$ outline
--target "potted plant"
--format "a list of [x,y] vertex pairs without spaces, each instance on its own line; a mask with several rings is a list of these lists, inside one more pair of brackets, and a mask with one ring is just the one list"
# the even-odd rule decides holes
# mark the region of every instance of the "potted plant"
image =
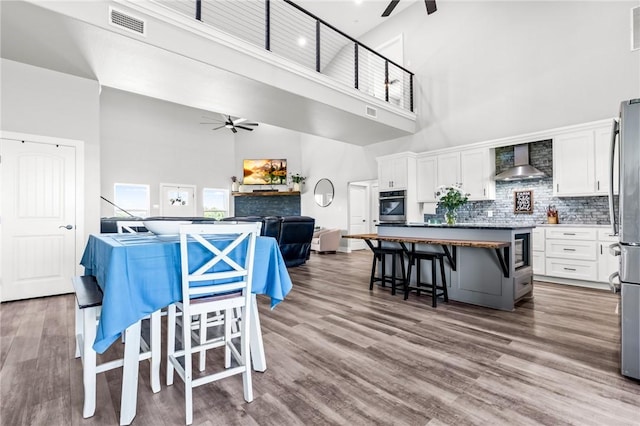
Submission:
[[295,191],[299,192],[300,190],[301,184],[305,183],[306,177],[302,176],[298,173],[297,173],[290,176],[290,179],[293,184],[293,191]]
[[438,206],[441,206],[445,208],[445,219],[448,225],[455,225],[457,213],[456,210],[461,206],[467,203],[469,194],[463,192],[461,184],[456,183],[448,186],[443,185],[439,186],[436,194]]
[[232,186],[232,192],[238,192],[239,190],[239,184],[236,176],[231,176]]

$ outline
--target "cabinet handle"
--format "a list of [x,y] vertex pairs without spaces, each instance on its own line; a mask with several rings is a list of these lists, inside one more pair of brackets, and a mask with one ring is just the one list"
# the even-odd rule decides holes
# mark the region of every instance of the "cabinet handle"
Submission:
[[569,233],[565,232],[565,233],[562,234],[565,235],[574,236],[577,234],[573,233]]
[[569,271],[575,271],[577,270],[573,268],[569,268],[565,267],[562,269]]
[[600,253],[602,256],[603,252],[603,248],[601,243],[600,245]]
[[486,188],[483,188],[483,195],[486,196]]
[[599,192],[600,188],[600,183],[601,182],[597,181],[597,189]]
[[555,185],[557,186],[556,192],[559,192],[559,184]]
[[564,251],[576,251],[575,249],[569,248],[563,248]]

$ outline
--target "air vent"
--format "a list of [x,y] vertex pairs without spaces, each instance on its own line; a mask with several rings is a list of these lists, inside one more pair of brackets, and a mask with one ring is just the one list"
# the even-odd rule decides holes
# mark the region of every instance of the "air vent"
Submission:
[[373,118],[377,118],[377,110],[374,108],[370,106],[366,106],[366,115]]
[[110,8],[110,23],[121,28],[138,34],[145,35],[145,21],[141,20],[123,12],[116,9]]
[[636,50],[640,49],[640,6],[631,9],[632,22],[631,47],[632,50]]

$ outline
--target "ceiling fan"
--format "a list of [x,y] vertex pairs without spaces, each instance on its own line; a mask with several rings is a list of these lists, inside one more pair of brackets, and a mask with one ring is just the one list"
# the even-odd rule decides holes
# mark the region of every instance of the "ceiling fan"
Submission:
[[220,114],[224,120],[217,120],[213,118],[203,116],[204,119],[212,120],[212,122],[202,122],[199,124],[220,124],[211,130],[218,130],[224,128],[230,129],[233,133],[237,133],[237,129],[241,129],[251,131],[255,130],[251,127],[256,127],[260,124],[257,123],[249,122],[248,123],[246,118],[233,118],[229,115]]
[[[382,14],[381,16],[384,17],[388,17],[396,7],[400,0],[391,0],[389,4]],[[436,12],[437,9],[435,0],[424,0],[427,11],[427,14],[431,14],[435,12]]]

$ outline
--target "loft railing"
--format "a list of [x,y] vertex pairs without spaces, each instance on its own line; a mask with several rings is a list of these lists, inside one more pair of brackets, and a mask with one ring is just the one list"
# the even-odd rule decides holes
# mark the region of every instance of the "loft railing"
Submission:
[[414,108],[413,91],[413,73],[351,37],[289,0],[157,0],[161,4],[255,45],[262,47],[280,56],[323,74],[337,82],[356,89],[394,105],[413,112]]

